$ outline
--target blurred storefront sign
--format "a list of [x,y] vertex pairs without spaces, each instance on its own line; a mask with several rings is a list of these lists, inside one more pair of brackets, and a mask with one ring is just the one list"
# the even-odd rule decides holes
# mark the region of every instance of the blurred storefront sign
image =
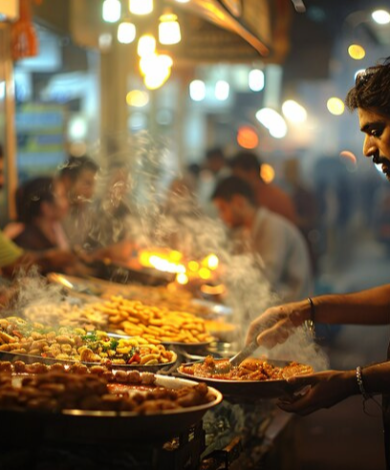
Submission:
[[44,174],[53,174],[59,164],[65,160],[65,111],[62,105],[46,103],[34,104],[36,103],[28,103],[19,107],[16,116],[16,127],[18,148],[17,157],[17,164],[19,172],[19,176],[21,180]]

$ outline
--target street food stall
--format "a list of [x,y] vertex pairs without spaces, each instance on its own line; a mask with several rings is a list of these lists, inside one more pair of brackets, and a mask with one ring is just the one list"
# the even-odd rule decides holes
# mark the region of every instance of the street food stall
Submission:
[[[94,270],[93,275],[82,278],[54,273],[30,285],[31,273],[20,277],[14,300],[0,312],[0,468],[83,468],[196,470],[258,468],[294,469],[295,452],[290,450],[288,460],[277,450],[287,444],[292,449],[294,419],[277,408],[275,400],[291,392],[287,379],[292,375],[312,372],[311,366],[293,361],[274,361],[265,357],[247,358],[237,365],[231,365],[228,360],[242,347],[237,322],[233,319],[234,305],[225,302],[226,287],[219,275],[220,259],[212,252],[190,259],[175,249],[159,250],[151,246],[138,251],[136,258],[119,263],[105,259],[88,267]],[[252,21],[254,1],[242,2],[195,2],[189,9],[183,4],[183,19],[194,34],[187,37],[176,56],[184,62],[193,63],[203,55],[206,61],[212,61],[211,48],[204,48],[205,31],[215,38],[214,59],[221,43],[230,42],[230,59],[237,55],[237,50],[245,50],[246,57],[286,53],[286,44],[281,41],[270,51],[274,34],[285,36],[288,17],[278,15],[272,29],[268,23],[271,2],[260,2],[264,16],[261,23],[265,37],[259,37]],[[88,28],[80,29],[80,22],[88,13],[91,2],[80,2],[68,2],[80,14],[72,17],[72,31],[81,43],[92,45],[98,38],[91,16]],[[8,92],[7,139],[8,187],[9,194],[16,189],[15,137],[9,124],[12,120],[12,97]],[[110,101],[103,77],[102,125],[111,119],[113,112],[120,114],[113,99],[109,112],[103,105]],[[198,16],[211,22],[211,26],[194,21],[188,12],[192,7]],[[35,13],[49,12],[49,2],[36,2]],[[239,33],[246,44],[232,40]],[[62,12],[67,2],[60,2]],[[279,0],[278,9],[286,3]],[[7,81],[12,70],[7,68]]]
[[[294,438],[294,419],[276,408],[275,400],[289,392],[288,376],[313,371],[310,366],[288,361],[275,361],[265,358],[248,358],[237,366],[229,366],[227,359],[233,355],[237,346],[232,333],[235,325],[229,324],[230,310],[227,306],[197,299],[187,292],[173,291],[166,286],[154,286],[137,284],[119,284],[91,277],[84,279],[52,273],[43,281],[42,292],[58,287],[58,297],[50,302],[34,302],[7,308],[0,316],[0,413],[2,425],[0,432],[0,464],[5,467],[16,459],[21,465],[33,459],[37,468],[47,468],[61,458],[65,468],[84,468],[99,463],[100,468],[185,469],[249,468],[253,465],[265,465],[278,459],[278,468],[289,468],[296,457],[291,451],[288,467],[281,463],[282,451],[278,456],[277,447]],[[28,289],[26,279],[20,289]]]

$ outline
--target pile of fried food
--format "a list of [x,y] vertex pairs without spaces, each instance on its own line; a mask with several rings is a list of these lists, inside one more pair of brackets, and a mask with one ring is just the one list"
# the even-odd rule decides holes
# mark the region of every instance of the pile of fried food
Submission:
[[151,344],[168,343],[173,343],[177,342],[191,344],[210,342],[214,339],[207,331],[205,320],[187,312],[173,311],[167,309],[154,306],[148,306],[139,301],[128,300],[120,296],[112,296],[110,300],[103,303],[90,304],[85,306],[86,310],[95,311],[108,315],[109,321],[108,330],[115,332],[132,336],[138,335],[145,339]]
[[96,331],[89,333],[81,328],[71,328],[61,327],[57,329],[37,323],[31,323],[17,317],[0,318],[0,352],[10,352],[14,354],[26,354],[45,358],[68,361],[78,361],[92,363],[108,362],[119,365],[123,364],[149,366],[161,364],[167,364],[175,360],[175,355],[172,351],[166,350],[162,344],[148,344],[147,340],[141,337],[121,339],[112,338],[104,332]]
[[[157,413],[167,410],[173,410],[210,403],[216,399],[205,383],[179,389],[172,389],[156,386],[154,374],[135,371],[121,371],[113,372],[99,366],[90,369],[76,368],[60,371],[61,364],[44,369],[34,375],[22,375],[29,366],[19,361],[13,365],[9,363],[0,362],[0,409],[17,410],[41,410],[53,412],[72,409],[81,410],[120,411],[133,412],[141,414],[150,414]],[[111,389],[113,383],[120,384],[124,387],[120,393]],[[127,394],[126,387],[133,392]]]
[[101,312],[95,311],[92,312],[82,306],[72,304],[68,302],[60,302],[62,303],[56,304],[49,303],[42,305],[33,305],[26,308],[23,313],[24,318],[31,322],[37,322],[52,325],[56,325],[66,327],[80,327],[90,331],[97,329],[103,329],[107,324],[107,315]]
[[112,296],[116,296],[120,295],[127,299],[138,300],[145,304],[176,311],[180,311],[195,314],[206,318],[213,314],[206,305],[194,303],[192,293],[181,289],[179,293],[175,288],[170,289],[170,286],[149,286],[130,284],[118,287],[112,283],[107,283],[107,287],[103,289],[102,299],[110,300]]
[[308,365],[300,364],[296,362],[291,362],[284,367],[280,367],[270,364],[267,360],[251,358],[244,360],[239,366],[235,367],[230,366],[228,359],[215,359],[211,356],[207,356],[203,362],[196,363],[188,365],[183,365],[178,368],[180,372],[197,377],[226,380],[234,380],[241,381],[245,380],[254,381],[283,380],[294,375],[310,374],[314,372],[313,368]]

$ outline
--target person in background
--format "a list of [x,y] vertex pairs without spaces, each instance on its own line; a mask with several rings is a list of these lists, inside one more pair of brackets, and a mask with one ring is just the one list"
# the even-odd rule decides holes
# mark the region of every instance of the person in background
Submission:
[[284,172],[285,180],[288,186],[289,194],[296,209],[297,219],[297,225],[307,242],[312,266],[313,272],[317,272],[317,256],[316,245],[314,241],[316,238],[316,231],[318,228],[318,208],[315,193],[308,188],[303,182],[300,174],[298,158],[292,158],[284,161]]
[[260,256],[262,268],[272,287],[284,300],[288,301],[302,299],[308,296],[311,291],[312,278],[308,251],[304,240],[298,229],[286,219],[264,207],[258,207],[253,190],[247,182],[236,176],[231,176],[218,183],[212,198],[224,223],[235,232],[241,239],[244,251],[251,251]]
[[19,219],[24,225],[24,229],[13,240],[17,245],[25,249],[37,251],[58,248],[66,250],[70,247],[62,227],[61,222],[66,215],[68,210],[68,200],[65,193],[65,188],[62,182],[49,177],[38,177],[25,183],[20,189],[17,202],[17,208]]
[[[253,322],[248,330],[247,343],[256,338],[258,343],[270,348],[284,341],[296,328],[307,320],[327,324],[386,325],[390,325],[390,284],[354,293],[325,295],[268,309]],[[300,394],[291,396],[280,403],[280,407],[287,411],[306,415],[322,408],[328,408],[353,395],[362,394],[364,401],[382,393],[382,406],[385,435],[385,445],[387,469],[390,469],[390,360],[382,363],[358,367],[354,370],[330,370],[307,376],[291,378],[289,382],[296,387],[305,387]],[[357,75],[354,86],[349,92],[346,98],[346,103],[349,109],[358,111],[360,129],[365,135],[363,150],[365,156],[372,159],[374,164],[380,164],[386,177],[390,182],[390,56],[382,64],[368,68]]]
[[74,271],[79,264],[79,260],[73,253],[68,250],[53,249],[37,252],[24,250],[18,246],[4,235],[0,230],[0,275],[12,279],[17,272],[21,269],[28,270],[33,266],[37,266],[40,272],[44,274],[51,271],[70,272]]
[[260,207],[266,208],[273,212],[278,214],[284,217],[296,226],[298,221],[296,210],[293,202],[289,195],[276,185],[271,183],[266,183],[261,176],[261,167],[262,163],[254,153],[246,151],[238,152],[230,161],[230,164],[233,174],[245,180],[251,187],[255,195],[256,204]]
[[60,169],[58,177],[64,185],[69,202],[69,211],[62,223],[71,246],[83,248],[85,242],[91,229],[91,213],[92,207],[91,203],[95,194],[96,182],[96,178],[100,167],[88,156],[70,157],[63,167]]

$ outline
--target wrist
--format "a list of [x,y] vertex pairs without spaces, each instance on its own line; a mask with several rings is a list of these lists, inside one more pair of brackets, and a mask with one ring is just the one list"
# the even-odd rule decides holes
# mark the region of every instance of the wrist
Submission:
[[346,392],[346,396],[357,395],[361,394],[361,390],[360,390],[356,375],[356,370],[350,370],[348,371],[343,371],[342,374],[345,385]]

